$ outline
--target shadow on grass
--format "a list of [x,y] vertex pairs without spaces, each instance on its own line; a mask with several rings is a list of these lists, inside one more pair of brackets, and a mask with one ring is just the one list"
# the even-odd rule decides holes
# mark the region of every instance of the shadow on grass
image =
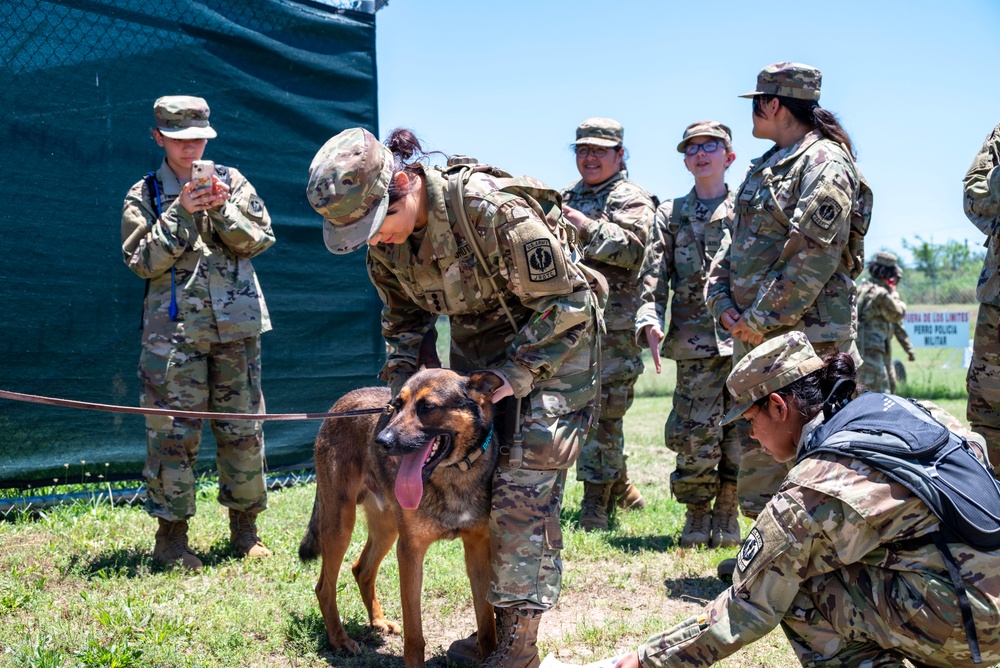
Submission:
[[625,553],[636,553],[646,551],[661,552],[665,552],[679,547],[676,536],[672,535],[651,535],[649,536],[613,536],[608,539],[608,544],[620,550]]
[[704,603],[712,600],[729,587],[719,579],[714,577],[689,577],[685,578],[668,579],[663,582],[669,598],[692,600]]
[[[151,551],[130,549],[116,549],[102,552],[95,556],[76,554],[69,557],[64,573],[75,572],[88,579],[106,579],[113,577],[135,578],[167,572],[177,566],[164,566],[153,559]],[[218,540],[205,552],[196,550],[195,553],[202,562],[205,569],[228,564],[241,558],[227,540]]]

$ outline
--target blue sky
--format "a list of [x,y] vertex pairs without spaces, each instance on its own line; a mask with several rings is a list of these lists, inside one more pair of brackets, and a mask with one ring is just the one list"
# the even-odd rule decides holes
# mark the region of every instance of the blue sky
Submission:
[[428,149],[467,154],[516,174],[530,174],[560,189],[578,178],[569,144],[580,121],[593,116],[609,116],[624,124],[630,178],[663,199],[684,195],[694,184],[675,149],[685,126],[694,120],[715,119],[732,127],[737,158],[726,180],[736,188],[750,159],[768,150],[770,143],[752,137],[750,102],[736,96],[754,88],[758,71],[769,63],[787,60],[811,64],[823,72],[821,105],[837,114],[858,148],[859,164],[875,193],[874,216],[866,244],[869,254],[884,247],[901,253],[903,239],[959,240],[978,246],[985,238],[962,213],[962,177],[988,133],[1000,120],[1000,4],[997,0],[909,1],[847,0],[837,3],[769,3],[722,0],[711,2],[562,0],[393,0],[377,14],[380,133],[402,126],[415,130]]

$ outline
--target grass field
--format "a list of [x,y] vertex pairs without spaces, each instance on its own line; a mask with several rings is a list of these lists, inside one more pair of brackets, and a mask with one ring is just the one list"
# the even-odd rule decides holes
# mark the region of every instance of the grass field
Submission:
[[[362,654],[353,656],[327,651],[323,624],[313,592],[319,564],[300,564],[295,551],[308,520],[315,488],[310,483],[271,493],[269,510],[261,516],[261,534],[275,555],[266,561],[245,562],[234,559],[226,544],[227,520],[209,485],[199,494],[197,515],[192,522],[192,544],[207,566],[197,575],[159,569],[150,557],[155,523],[139,508],[80,502],[0,523],[0,666],[43,668],[69,666],[181,666],[401,667],[402,639],[371,632],[349,568],[365,539],[360,521],[339,582],[341,612],[348,632],[362,643]],[[662,377],[648,371],[640,381],[639,396],[625,420],[631,474],[650,504],[644,511],[618,515],[610,532],[587,534],[576,529],[583,486],[571,479],[562,515],[564,534],[564,590],[559,604],[541,621],[540,648],[566,661],[583,662],[631,650],[650,635],[685,618],[723,590],[714,568],[737,550],[684,549],[677,545],[684,509],[670,497],[668,481],[674,457],[662,447],[662,427],[670,407],[672,364],[668,362]],[[444,653],[450,642],[473,631],[471,608],[459,543],[443,542],[433,546],[427,558],[423,602],[430,665],[447,666]],[[790,668],[799,665],[780,631],[776,631],[717,666]],[[911,385],[962,387],[965,370],[934,350],[924,349],[907,370]],[[387,617],[399,621],[397,566],[392,552],[383,565],[378,590]],[[948,397],[938,402],[964,420],[964,399]]]

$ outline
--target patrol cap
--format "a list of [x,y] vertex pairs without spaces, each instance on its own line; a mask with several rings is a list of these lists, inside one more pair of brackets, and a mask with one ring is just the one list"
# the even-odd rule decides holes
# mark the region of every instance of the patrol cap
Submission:
[[174,139],[197,139],[202,138],[209,139],[217,137],[217,133],[209,124],[210,109],[205,99],[198,97],[180,95],[159,97],[154,103],[154,117],[157,129],[162,134]]
[[739,96],[739,97],[750,98],[760,95],[772,95],[812,101],[818,101],[820,97],[821,80],[822,76],[820,71],[813,67],[799,63],[782,62],[767,66],[758,74],[756,90]]
[[722,420],[723,425],[735,421],[757,401],[807,375],[823,367],[824,363],[816,353],[804,333],[797,331],[792,331],[767,340],[752,350],[735,365],[726,382],[727,387],[734,398],[735,404]]
[[324,219],[324,241],[331,254],[346,254],[364,246],[378,231],[385,219],[389,200],[388,191],[393,172],[394,156],[374,135],[362,128],[350,128],[329,139],[318,151],[311,163],[307,188],[307,197],[311,205]]
[[624,127],[618,122],[612,119],[595,117],[586,120],[579,125],[576,131],[576,138],[575,145],[586,144],[609,147],[621,146],[623,142]]
[[691,139],[697,137],[711,137],[723,140],[727,146],[731,146],[732,142],[731,130],[727,125],[713,121],[699,121],[689,125],[685,130],[681,141],[677,147],[678,152],[684,153],[687,142]]
[[878,251],[873,257],[871,261],[872,264],[876,264],[888,267],[897,267],[898,263],[898,259],[896,255],[890,252],[882,251]]

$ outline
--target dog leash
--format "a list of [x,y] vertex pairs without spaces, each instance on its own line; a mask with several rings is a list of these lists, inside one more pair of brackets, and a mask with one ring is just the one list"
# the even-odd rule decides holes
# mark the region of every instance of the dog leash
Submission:
[[281,421],[339,418],[376,414],[386,412],[390,407],[351,410],[341,412],[270,414],[261,414],[202,412],[155,408],[130,407],[62,399],[0,390],[0,399],[97,411],[149,415],[162,415],[179,418],[225,420],[283,420]]

